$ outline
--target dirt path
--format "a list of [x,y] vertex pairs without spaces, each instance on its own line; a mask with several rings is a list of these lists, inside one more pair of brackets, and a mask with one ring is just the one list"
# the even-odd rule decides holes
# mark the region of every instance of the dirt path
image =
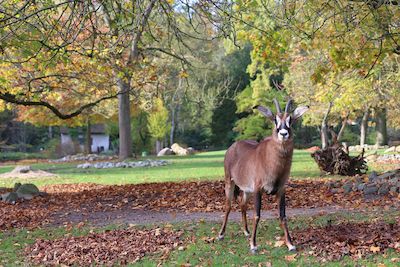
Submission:
[[[93,212],[85,214],[74,212],[64,215],[56,214],[55,225],[60,225],[66,223],[72,223],[87,222],[93,225],[102,226],[112,224],[142,224],[165,223],[188,222],[203,220],[213,222],[221,222],[224,212],[166,212],[143,210],[117,210],[115,211],[109,211]],[[329,207],[313,208],[299,208],[287,209],[287,217],[306,216],[310,216],[336,213],[345,211],[347,210],[337,206],[327,206]],[[274,219],[278,218],[278,211],[262,211],[261,216],[262,219]],[[234,211],[230,215],[230,220],[240,221],[241,217],[240,212]],[[249,218],[251,218],[252,211],[248,211]]]

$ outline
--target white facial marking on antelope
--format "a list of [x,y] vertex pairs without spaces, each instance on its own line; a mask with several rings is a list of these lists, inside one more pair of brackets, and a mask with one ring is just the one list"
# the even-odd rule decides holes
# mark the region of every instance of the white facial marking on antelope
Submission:
[[257,227],[260,217],[262,193],[265,193],[277,196],[280,218],[280,224],[284,232],[285,238],[285,242],[289,250],[295,250],[295,246],[292,244],[286,221],[285,206],[285,184],[288,180],[292,161],[293,149],[293,139],[291,125],[307,111],[309,107],[297,107],[291,115],[290,112],[291,100],[288,101],[284,112],[282,112],[278,102],[274,99],[277,112],[275,116],[269,108],[260,106],[254,107],[274,123],[273,135],[264,139],[260,143],[248,140],[238,141],[230,146],[225,155],[224,165],[225,173],[225,181],[226,207],[224,219],[219,235],[219,239],[223,239],[229,214],[231,209],[231,202],[235,198],[243,191],[243,197],[241,203],[242,218],[245,234],[249,233],[247,226],[246,212],[247,206],[247,194],[252,193],[254,197],[255,211],[253,222],[253,229],[250,240],[250,248],[252,253],[257,252],[256,237]]

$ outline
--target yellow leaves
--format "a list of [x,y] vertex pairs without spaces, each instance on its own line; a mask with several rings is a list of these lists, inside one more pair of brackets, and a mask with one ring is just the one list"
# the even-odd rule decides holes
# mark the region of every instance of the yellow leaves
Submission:
[[289,262],[293,262],[297,260],[296,259],[297,253],[295,254],[287,255],[285,256],[285,260]]
[[286,244],[285,243],[285,242],[281,240],[279,240],[275,242],[274,247],[281,247]]
[[380,247],[378,246],[371,246],[370,249],[371,252],[375,253],[380,252]]

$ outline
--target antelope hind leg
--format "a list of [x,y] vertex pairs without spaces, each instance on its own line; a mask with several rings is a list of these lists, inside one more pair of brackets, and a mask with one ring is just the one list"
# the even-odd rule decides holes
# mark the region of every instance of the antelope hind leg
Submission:
[[229,214],[231,209],[231,204],[233,199],[235,186],[233,182],[229,183],[231,184],[227,183],[225,185],[225,192],[226,196],[225,207],[225,214],[223,222],[221,229],[219,233],[218,240],[220,240],[224,239],[224,235],[226,228],[227,223]]
[[256,237],[257,227],[260,219],[261,203],[261,192],[255,192],[254,197],[255,206],[253,224],[253,230],[250,242],[250,249],[251,253],[255,254],[257,252],[258,248],[256,244]]
[[248,197],[248,193],[244,192],[243,193],[242,199],[240,205],[242,215],[243,231],[246,237],[249,237],[250,235],[248,228],[247,219],[247,207]]

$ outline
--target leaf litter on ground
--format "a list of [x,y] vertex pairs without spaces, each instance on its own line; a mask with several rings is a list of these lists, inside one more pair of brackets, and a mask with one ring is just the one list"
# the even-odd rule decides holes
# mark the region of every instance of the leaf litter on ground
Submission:
[[[202,181],[204,182],[157,183],[126,185],[74,184],[49,185],[40,189],[49,194],[43,197],[37,197],[29,201],[19,202],[14,205],[0,202],[0,231],[24,227],[33,228],[48,225],[55,221],[62,221],[67,219],[70,213],[75,212],[83,215],[97,212],[137,210],[147,210],[177,212],[207,212],[224,211],[224,181]],[[337,193],[332,193],[327,185],[329,180],[311,180],[294,180],[289,182],[286,189],[287,208],[313,208],[331,206],[342,207],[348,209],[365,209],[373,207],[400,207],[400,198],[395,195],[388,195],[366,200],[361,192],[353,192],[346,194],[339,190]],[[277,205],[274,197],[263,195],[263,210],[276,210]],[[239,210],[236,202],[232,209]],[[341,185],[346,181],[340,181]]]

